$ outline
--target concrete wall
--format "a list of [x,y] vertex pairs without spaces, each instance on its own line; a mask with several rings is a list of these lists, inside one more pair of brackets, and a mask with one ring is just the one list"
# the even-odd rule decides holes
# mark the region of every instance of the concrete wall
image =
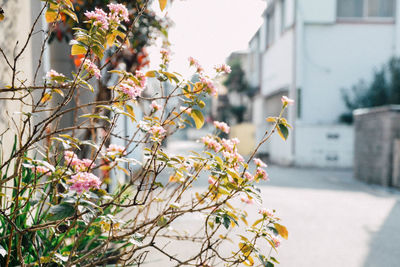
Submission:
[[389,106],[367,109],[362,109],[354,111],[355,123],[355,144],[354,167],[355,178],[364,181],[368,183],[373,183],[388,186],[392,186],[393,166],[394,140],[400,138],[400,106]]
[[295,134],[295,164],[299,166],[310,166],[329,167],[350,168],[353,164],[353,141],[354,139],[352,126],[338,125],[317,125],[297,124],[294,130]]

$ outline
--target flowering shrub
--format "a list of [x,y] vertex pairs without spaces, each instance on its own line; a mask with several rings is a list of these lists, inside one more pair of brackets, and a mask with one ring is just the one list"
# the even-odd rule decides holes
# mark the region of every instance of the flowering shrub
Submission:
[[[194,83],[167,69],[171,53],[166,49],[161,50],[162,63],[159,69],[132,73],[122,69],[116,69],[109,72],[119,78],[110,88],[113,99],[78,104],[74,107],[66,107],[73,97],[78,97],[81,90],[95,91],[92,78],[101,79],[104,67],[108,62],[101,63],[105,52],[112,47],[117,55],[125,48],[129,30],[122,23],[127,21],[129,12],[122,4],[108,4],[108,12],[98,8],[85,13],[89,29],[75,28],[75,38],[71,43],[71,54],[83,58],[75,73],[65,75],[53,70],[49,71],[41,86],[18,83],[16,69],[10,66],[13,73],[9,88],[0,89],[0,93],[12,91],[24,93],[22,97],[4,97],[2,101],[28,103],[19,127],[15,127],[16,140],[10,156],[1,158],[0,266],[68,266],[139,265],[147,260],[149,251],[158,251],[177,265],[210,266],[222,261],[228,266],[242,264],[253,266],[258,261],[264,266],[273,266],[277,261],[271,254],[271,250],[276,250],[281,242],[278,236],[287,239],[288,233],[274,212],[261,207],[256,222],[247,222],[248,213],[233,203],[238,200],[248,204],[263,204],[256,184],[261,180],[267,180],[266,164],[259,159],[254,158],[258,148],[276,131],[286,140],[289,125],[282,115],[284,110],[293,100],[282,98],[283,107],[280,116],[266,119],[274,124],[250,157],[246,160],[237,150],[238,138],[220,138],[222,133],[229,134],[230,128],[225,122],[214,122],[215,132],[200,139],[204,146],[203,153],[193,153],[188,156],[167,154],[162,148],[162,142],[170,135],[192,123],[199,129],[205,124],[202,112],[205,97],[218,95],[214,83],[196,60],[190,57],[188,67],[194,66],[201,79]],[[56,23],[63,15],[76,19],[72,2],[68,0],[50,0],[46,14],[47,22]],[[166,238],[178,242],[185,240],[196,242],[198,246],[191,256],[167,251],[159,242]],[[201,215],[200,232],[186,233],[172,230],[174,223],[185,215]],[[126,117],[137,127],[131,137],[119,136],[113,131],[121,117]],[[236,249],[228,255],[218,249],[234,235],[231,228],[244,228],[244,233],[236,236],[239,240]],[[152,97],[143,96],[148,78],[159,82],[159,95]],[[108,183],[111,173],[125,176],[127,181],[111,192]],[[190,189],[195,181],[203,178],[202,174],[208,175],[208,187],[199,193]],[[151,110],[138,121],[132,105],[144,102]],[[76,123],[70,127],[60,128],[60,120],[71,113]],[[183,105],[166,110],[168,102],[178,97]],[[228,65],[215,66],[217,75],[231,72]],[[140,161],[131,157],[133,151],[143,149],[144,159]],[[111,136],[122,139],[125,145],[109,144]],[[58,94],[60,101],[57,106],[51,105],[52,94]],[[167,95],[162,89],[166,83],[173,87]],[[92,110],[83,116],[76,110]],[[248,168],[252,160],[256,166],[255,171]],[[166,0],[160,0],[160,7],[165,8]],[[88,139],[82,138],[89,131]],[[8,63],[8,57],[2,53]]]

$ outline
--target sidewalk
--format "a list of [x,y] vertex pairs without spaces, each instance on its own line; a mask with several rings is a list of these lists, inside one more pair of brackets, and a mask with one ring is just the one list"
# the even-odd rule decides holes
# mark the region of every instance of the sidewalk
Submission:
[[[279,267],[335,267],[339,266],[354,267],[389,267],[400,266],[400,192],[377,186],[367,185],[353,179],[351,170],[335,170],[292,168],[269,166],[268,171],[271,181],[260,184],[264,201],[263,206],[270,209],[276,209],[278,215],[289,231],[289,241],[284,240],[276,256],[281,263]],[[199,218],[186,217],[174,225],[175,229],[189,229],[200,222]],[[186,248],[181,248],[175,253],[187,253],[194,247],[189,244]],[[248,207],[249,213],[255,216],[259,207],[253,205]],[[205,178],[192,190],[198,190],[207,185]],[[174,266],[173,262],[162,261],[163,266]],[[180,144],[188,151],[191,144]],[[159,262],[145,266],[161,266]],[[153,254],[152,259],[156,259],[157,255]],[[179,151],[182,147],[174,146]]]

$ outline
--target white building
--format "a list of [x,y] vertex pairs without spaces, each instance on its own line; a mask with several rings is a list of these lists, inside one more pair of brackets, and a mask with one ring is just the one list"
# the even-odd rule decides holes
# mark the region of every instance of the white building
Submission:
[[340,124],[339,117],[346,109],[341,92],[341,88],[349,88],[361,79],[371,80],[374,68],[382,66],[390,57],[400,54],[400,1],[394,0],[267,0],[267,7],[264,13],[264,22],[249,44],[251,53],[247,76],[252,83],[260,88],[260,95],[255,98],[253,119],[257,129],[257,138],[260,139],[266,126],[265,117],[279,114],[281,94],[296,100],[296,106],[290,107],[288,117],[294,128],[289,139],[286,143],[277,136],[262,148],[262,152],[269,154],[271,161],[283,164],[293,164],[301,166],[340,167],[351,167],[353,155],[353,127]]

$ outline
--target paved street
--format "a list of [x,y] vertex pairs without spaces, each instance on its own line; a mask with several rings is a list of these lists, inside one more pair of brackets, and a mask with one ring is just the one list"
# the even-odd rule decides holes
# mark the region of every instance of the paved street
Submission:
[[[367,185],[353,179],[351,170],[341,171],[325,169],[311,169],[287,168],[271,166],[268,170],[271,181],[261,184],[264,203],[264,207],[276,209],[278,214],[282,219],[282,224],[286,225],[289,231],[289,240],[282,242],[277,258],[281,261],[280,267],[335,267],[339,266],[354,267],[391,267],[400,266],[400,192],[376,186]],[[199,220],[195,218],[187,218],[181,220],[176,227],[189,229]],[[178,253],[185,253],[190,250],[190,246],[181,248]],[[253,206],[251,214],[255,215],[258,207]],[[171,262],[166,261],[162,266],[174,266]],[[147,266],[160,266],[158,262]],[[203,183],[198,186],[202,187]]]

